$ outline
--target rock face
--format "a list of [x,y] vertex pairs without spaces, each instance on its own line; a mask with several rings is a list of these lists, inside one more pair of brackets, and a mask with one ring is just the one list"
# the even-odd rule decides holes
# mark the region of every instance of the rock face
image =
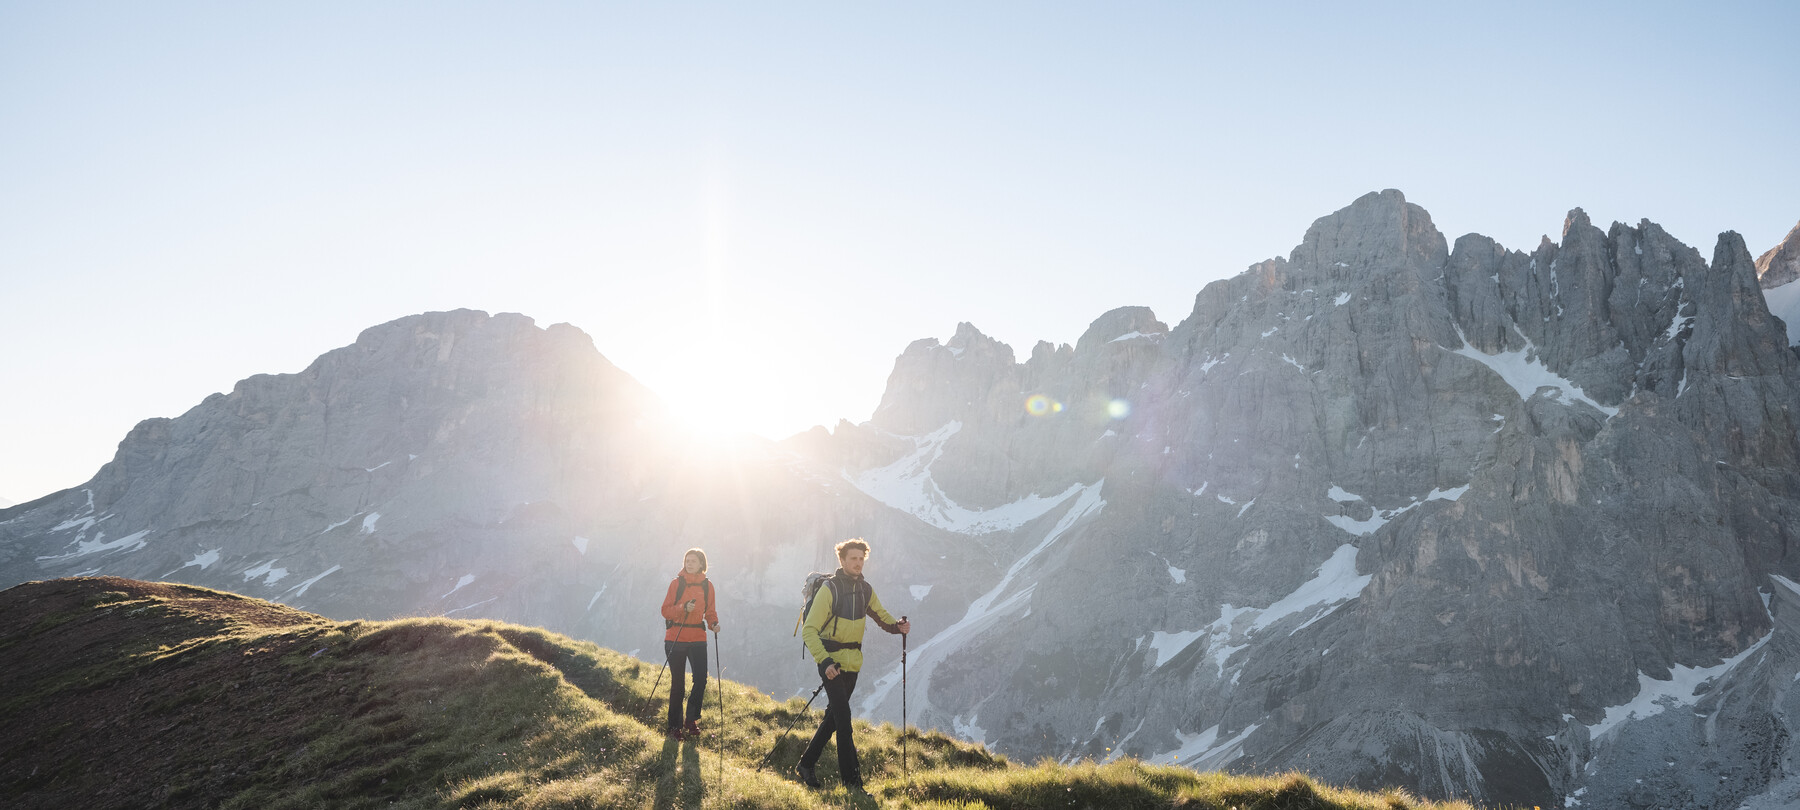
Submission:
[[1756,262],[1759,282],[1771,312],[1786,323],[1789,346],[1800,345],[1800,284],[1793,283],[1800,278],[1800,223],[1778,245],[1765,252]]
[[[915,620],[905,691],[910,717],[1024,758],[1136,756],[1204,768],[1307,771],[1331,781],[1522,805],[1685,807],[1780,806],[1797,794],[1791,724],[1800,572],[1791,526],[1800,525],[1799,363],[1738,235],[1722,234],[1709,260],[1648,221],[1600,230],[1577,208],[1558,239],[1518,253],[1475,234],[1448,243],[1421,208],[1386,190],[1315,222],[1292,253],[1207,286],[1173,329],[1140,307],[1103,313],[1074,346],[1039,343],[1025,360],[972,326],[906,347],[869,422],[703,453],[653,418],[652,398],[567,325],[540,330],[520,316],[436,312],[377,327],[298,375],[252,378],[177,419],[144,422],[89,485],[0,512],[0,583],[89,571],[234,588],[335,616],[453,613],[538,623],[655,659],[651,610],[686,546],[708,548],[726,616],[725,673],[790,695],[815,679],[790,636],[801,574],[831,567],[830,543],[857,534],[874,542],[870,574],[888,607]],[[872,637],[857,710],[880,721],[901,719],[899,645]]]
[[1795,228],[1788,233],[1781,243],[1762,254],[1756,262],[1760,282],[1764,288],[1771,288],[1787,284],[1800,279],[1800,224],[1796,224]]

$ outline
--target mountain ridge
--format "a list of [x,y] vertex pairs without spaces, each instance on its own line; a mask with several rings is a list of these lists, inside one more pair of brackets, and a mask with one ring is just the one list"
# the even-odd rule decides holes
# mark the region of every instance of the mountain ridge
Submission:
[[[1800,519],[1800,449],[1792,413],[1800,368],[1740,237],[1721,234],[1710,260],[1649,222],[1598,229],[1579,208],[1528,254],[1474,233],[1447,241],[1423,209],[1388,189],[1316,220],[1294,250],[1200,289],[1191,312],[1171,329],[1141,306],[1103,312],[1073,346],[1037,343],[1026,358],[963,322],[948,341],[915,340],[900,356],[869,421],[701,453],[651,417],[650,396],[570,329],[553,336],[520,316],[433,312],[380,325],[295,378],[254,379],[174,420],[150,423],[91,484],[0,513],[0,574],[10,581],[87,571],[238,586],[339,616],[482,615],[542,625],[628,651],[654,648],[655,629],[638,619],[685,547],[708,547],[722,596],[743,628],[791,627],[797,578],[831,566],[830,543],[861,534],[876,543],[872,575],[888,607],[915,619],[911,718],[1025,758],[1136,757],[1252,772],[1301,767],[1336,782],[1501,803],[1611,806],[1649,796],[1647,807],[1781,802],[1790,667],[1781,579],[1798,580],[1787,526]],[[726,642],[739,676],[777,694],[817,679],[793,648],[747,637]],[[900,719],[899,650],[872,646],[859,710],[878,720]],[[1631,706],[1683,671],[1711,672],[1692,692],[1664,697],[1713,717],[1698,736]],[[1707,752],[1774,751],[1757,769],[1728,769]]]
[[709,711],[704,739],[679,744],[656,733],[658,671],[647,663],[535,628],[491,622],[415,618],[388,622],[338,622],[259,599],[201,588],[110,577],[25,583],[0,592],[0,647],[14,663],[0,673],[0,796],[12,807],[590,807],[595,806],[787,808],[858,807],[1013,808],[1076,800],[1088,806],[1177,807],[1232,804],[1360,810],[1439,807],[1392,790],[1380,795],[1343,792],[1292,775],[1274,779],[1230,778],[1127,763],[1020,768],[979,748],[915,729],[906,734],[906,768],[899,761],[900,730],[859,723],[858,736],[872,797],[853,797],[836,788],[835,758],[821,761],[819,772],[832,789],[813,793],[787,777],[803,743],[779,732],[808,718],[799,699],[778,703],[738,684],[713,680],[711,689],[729,702]]

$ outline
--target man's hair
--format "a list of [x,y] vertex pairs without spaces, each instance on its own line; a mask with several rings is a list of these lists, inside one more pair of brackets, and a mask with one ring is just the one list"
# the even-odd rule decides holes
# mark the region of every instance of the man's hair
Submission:
[[835,547],[836,553],[839,559],[843,559],[847,551],[853,549],[857,549],[862,551],[866,557],[869,553],[870,549],[869,544],[861,538],[854,538],[838,543]]
[[701,549],[697,547],[691,548],[684,553],[684,559],[690,555],[698,557],[700,565],[699,569],[702,574],[708,571],[708,562],[705,552]]

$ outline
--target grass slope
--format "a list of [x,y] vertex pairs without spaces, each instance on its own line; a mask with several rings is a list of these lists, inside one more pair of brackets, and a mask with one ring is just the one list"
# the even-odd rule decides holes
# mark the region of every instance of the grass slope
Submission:
[[[1300,776],[1238,777],[1135,762],[1021,765],[936,733],[907,730],[911,779],[902,779],[900,729],[858,723],[857,736],[872,797],[852,797],[836,786],[835,757],[828,751],[818,768],[827,790],[809,791],[788,776],[819,714],[800,717],[801,699],[778,702],[736,682],[722,684],[729,722],[719,725],[717,681],[709,691],[706,719],[714,728],[700,744],[667,742],[658,732],[663,699],[650,696],[660,667],[538,629],[494,622],[429,619],[338,622],[261,600],[188,586],[107,578],[28,582],[0,594],[0,726],[0,806],[24,807],[796,808],[859,807],[984,808],[1453,808],[1467,805],[1423,802],[1397,791],[1372,794],[1331,789]],[[788,726],[796,728],[762,769],[758,765]]]

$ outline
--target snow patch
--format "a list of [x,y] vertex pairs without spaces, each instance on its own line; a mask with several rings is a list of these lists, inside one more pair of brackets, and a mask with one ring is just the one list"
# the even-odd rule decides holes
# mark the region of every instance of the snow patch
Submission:
[[1335,298],[1334,306],[1341,306],[1351,300],[1352,295],[1347,292],[1342,292]]
[[1113,343],[1140,338],[1151,338],[1152,336],[1138,331],[1134,331],[1114,338],[1107,342]]
[[453,588],[448,592],[439,598],[445,598],[476,580],[476,575],[472,574],[468,574],[461,577]]
[[333,566],[314,577],[307,580],[296,586],[288,592],[283,594],[283,599],[290,595],[297,598],[304,595],[311,586],[331,574],[341,570],[342,565],[333,565]]
[[970,741],[986,744],[985,730],[978,725],[978,716],[973,716],[966,720],[958,714],[952,721],[954,731],[958,736]]
[[1372,575],[1357,575],[1356,570],[1357,548],[1351,544],[1343,544],[1317,569],[1313,578],[1301,584],[1295,591],[1262,610],[1248,632],[1256,632],[1288,617],[1312,610],[1314,615],[1288,634],[1291,635],[1321,619],[1348,601],[1356,599],[1372,579]]
[[572,539],[573,545],[578,549],[579,553],[585,556],[590,540],[584,537],[577,536]]
[[946,442],[960,430],[962,423],[954,421],[925,436],[909,437],[915,444],[914,452],[887,466],[866,471],[855,477],[843,472],[842,477],[858,489],[881,503],[911,515],[937,528],[968,535],[1015,530],[1066,502],[1084,489],[1081,484],[1073,484],[1062,493],[1049,497],[1030,495],[1012,503],[990,509],[968,509],[953,502],[932,479],[930,468],[941,455]]
[[584,612],[591,611],[592,607],[606,590],[606,586],[603,585],[600,589],[597,590],[584,610]]
[[[1626,721],[1646,718],[1659,714],[1669,708],[1694,705],[1695,701],[1695,690],[1706,681],[1722,676],[1764,646],[1772,636],[1770,632],[1735,656],[1713,667],[1699,668],[1677,665],[1671,668],[1671,677],[1668,681],[1654,679],[1640,671],[1639,693],[1629,702],[1607,708],[1602,720],[1588,727],[1590,739],[1598,739]],[[1785,582],[1790,587],[1794,587],[1793,582]]]
[[[1376,531],[1401,514],[1432,500],[1457,500],[1470,489],[1470,484],[1447,490],[1435,488],[1422,499],[1415,498],[1408,505],[1392,510],[1375,510],[1369,519],[1357,520],[1341,515],[1324,516],[1326,520],[1346,532],[1360,536],[1366,536]],[[1333,500],[1344,503],[1360,502],[1364,499],[1334,485],[1327,494]]]
[[[976,641],[981,634],[1004,618],[1023,609],[1028,616],[1029,600],[1036,583],[1025,585],[1008,595],[1016,578],[1081,520],[1102,511],[1107,503],[1101,496],[1105,481],[1101,479],[1090,485],[1075,487],[1073,502],[1039,543],[1012,564],[994,587],[971,603],[963,617],[913,650],[914,671],[920,674],[911,678],[919,687],[908,686],[908,695],[923,706],[921,716],[930,711],[930,681],[935,667],[964,645]],[[861,701],[864,715],[871,715],[902,681],[902,669],[896,664],[879,679]]]
[[1780,286],[1762,291],[1770,312],[1784,322],[1789,345],[1800,345],[1800,282],[1790,282]]
[[92,540],[82,540],[79,536],[73,544],[76,548],[67,554],[36,557],[40,561],[60,561],[102,552],[133,551],[143,548],[148,542],[144,539],[153,530],[142,530],[111,541],[105,541],[105,533],[101,532]]
[[287,568],[276,568],[272,565],[277,560],[271,559],[243,572],[244,581],[248,582],[259,577],[264,578],[264,586],[272,586],[289,574]]
[[[1552,371],[1537,358],[1535,346],[1527,338],[1525,348],[1517,351],[1487,354],[1476,349],[1464,339],[1463,346],[1451,353],[1474,359],[1494,371],[1518,393],[1522,400],[1530,400],[1541,388],[1552,387],[1557,389],[1557,394],[1551,398],[1570,406],[1583,402],[1610,417],[1618,415],[1618,408],[1603,406],[1588,396],[1575,384]],[[1522,338],[1526,337],[1515,326],[1514,330]],[[1460,327],[1457,328],[1459,338],[1463,337]]]
[[496,600],[500,597],[496,596],[479,602],[446,611],[441,615],[447,616],[451,614],[472,609]]
[[377,522],[381,517],[380,513],[371,513],[363,520],[359,534],[371,534],[375,532]]
[[1177,749],[1145,759],[1153,764],[1178,764],[1200,771],[1213,770],[1238,758],[1242,753],[1242,745],[1261,725],[1253,723],[1233,738],[1222,743],[1218,742],[1219,726],[1215,725],[1197,734],[1191,735],[1176,730],[1175,735],[1181,744]]
[[[1290,636],[1326,617],[1344,604],[1357,598],[1372,580],[1372,575],[1357,575],[1355,564],[1358,552],[1354,545],[1344,543],[1316,570],[1314,576],[1290,593],[1265,608],[1235,607],[1229,603],[1221,605],[1219,618],[1200,630],[1171,632],[1155,631],[1147,640],[1156,654],[1153,666],[1161,666],[1183,649],[1205,637],[1208,645],[1207,655],[1214,663],[1221,678],[1231,657],[1249,646],[1251,636],[1289,617],[1307,615],[1307,619],[1289,632]],[[1248,623],[1239,628],[1240,619],[1247,619]]]
[[1154,654],[1153,666],[1160,667],[1200,637],[1210,635],[1209,627],[1198,630],[1173,633],[1155,630],[1147,640]]
[[194,558],[183,564],[182,569],[189,567],[196,566],[200,567],[203,571],[209,569],[211,565],[216,564],[219,560],[222,549],[217,548],[212,550],[197,554]]
[[933,587],[932,585],[910,585],[909,590],[915,602],[922,601],[929,593]]
[[349,523],[356,518],[356,514],[351,517],[330,525],[320,532],[320,535],[326,534],[336,529]]

